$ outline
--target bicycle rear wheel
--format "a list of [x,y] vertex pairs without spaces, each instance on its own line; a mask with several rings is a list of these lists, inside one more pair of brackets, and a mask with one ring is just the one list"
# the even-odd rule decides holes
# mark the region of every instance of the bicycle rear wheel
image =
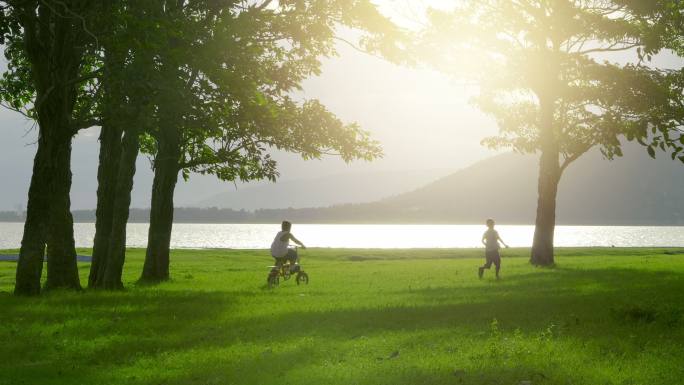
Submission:
[[297,285],[304,284],[308,284],[309,282],[309,277],[307,273],[303,272],[299,272],[296,277],[296,281]]

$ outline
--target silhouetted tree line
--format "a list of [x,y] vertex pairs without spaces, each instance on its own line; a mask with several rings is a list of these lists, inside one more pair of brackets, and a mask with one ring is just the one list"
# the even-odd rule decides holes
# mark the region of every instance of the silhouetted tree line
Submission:
[[24,214],[23,213],[19,213],[15,211],[2,211],[4,212],[0,212],[0,221],[5,222],[24,222],[25,218]]
[[[424,206],[419,209],[404,206],[399,202],[381,202],[336,205],[327,207],[242,210],[237,210],[226,208],[197,208],[175,207],[174,212],[174,223],[257,224],[271,224],[280,222],[285,218],[299,223],[318,224],[471,224],[481,220],[481,212],[464,212],[463,207],[447,207],[439,205]],[[563,224],[568,225],[608,225],[679,226],[684,225],[684,216],[681,209],[668,208],[667,205],[660,207],[648,207],[641,210],[631,210],[623,215],[605,216],[606,212],[597,213],[598,217],[568,216]],[[500,223],[509,224],[529,223],[529,219],[517,210],[511,212],[502,212],[498,218]],[[128,223],[149,223],[150,209],[130,208]],[[91,223],[96,222],[96,210],[72,210],[74,222]],[[15,212],[0,212],[0,222],[24,222],[24,216]]]

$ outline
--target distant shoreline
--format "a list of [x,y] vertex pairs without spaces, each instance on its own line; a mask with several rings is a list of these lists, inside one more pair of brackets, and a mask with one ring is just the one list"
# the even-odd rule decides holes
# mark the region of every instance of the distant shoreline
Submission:
[[[235,225],[251,225],[278,224],[283,220],[287,219],[295,222],[300,225],[395,225],[399,226],[404,225],[452,225],[456,226],[475,225],[481,223],[476,221],[464,221],[462,222],[431,220],[419,221],[357,221],[306,221],[294,220],[290,217],[284,216],[282,217],[259,221],[210,221],[201,218],[193,219],[186,218],[178,219],[174,219],[174,224],[183,224],[212,225],[216,224]],[[586,222],[568,222],[558,221],[555,226],[574,226],[587,227],[598,226],[625,227],[684,227],[684,222],[678,223],[672,223],[662,222],[658,223],[646,222],[606,222],[602,223]],[[497,221],[497,225],[510,226],[534,226],[534,223],[509,222],[503,221]],[[0,223],[24,223],[24,219],[0,218]],[[74,219],[74,223],[83,224],[94,224],[96,220],[92,219]],[[149,220],[129,220],[128,223],[133,224],[149,224]]]
[[[470,222],[440,222],[436,221],[430,222],[365,222],[358,221],[352,222],[302,222],[296,221],[298,225],[379,225],[387,226],[391,225],[402,226],[406,225],[425,226],[435,225],[442,226],[447,226],[451,225],[456,226],[466,226],[477,225],[480,223]],[[684,223],[582,223],[567,223],[559,222],[555,226],[592,227],[684,227]],[[271,221],[255,222],[218,222],[183,220],[174,220],[173,224],[219,225],[266,225],[271,224],[276,225],[280,223],[281,219],[275,219]],[[517,223],[497,222],[497,225],[504,226],[534,226],[534,223]],[[76,221],[75,219],[74,224],[95,224],[95,220],[88,220]],[[0,220],[0,223],[24,223],[24,220]],[[149,224],[149,221],[128,221],[129,224]],[[282,218],[287,220],[287,217]]]
[[[174,223],[183,224],[276,224],[284,220],[300,224],[399,225],[470,225],[483,223],[488,213],[454,211],[444,210],[440,212],[415,210],[404,211],[390,206],[381,206],[373,210],[369,204],[349,204],[328,207],[273,209],[243,210],[211,208],[176,207],[174,211]],[[622,212],[615,215],[598,213],[584,218],[572,217],[565,221],[562,216],[557,219],[556,224],[562,226],[684,226],[684,216],[675,216],[656,218],[639,216],[627,217]],[[534,225],[534,216],[494,213],[494,218],[500,225]],[[130,208],[128,223],[149,223],[149,209]],[[94,210],[72,210],[74,223],[94,223],[96,216]],[[0,222],[24,222],[23,214],[15,211],[0,211]]]

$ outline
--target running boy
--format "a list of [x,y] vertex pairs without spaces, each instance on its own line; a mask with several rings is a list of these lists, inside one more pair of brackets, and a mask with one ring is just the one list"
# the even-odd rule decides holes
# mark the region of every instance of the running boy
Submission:
[[493,263],[496,269],[496,278],[499,279],[499,274],[501,262],[499,251],[500,248],[499,241],[508,249],[508,246],[500,237],[498,233],[494,228],[495,223],[493,219],[488,219],[486,222],[488,229],[483,235],[482,242],[485,246],[485,251],[486,263],[478,269],[478,274],[479,278],[483,278],[484,269],[489,269]]
[[289,221],[283,221],[281,227],[282,231],[278,232],[271,245],[271,254],[276,261],[276,265],[281,265],[286,261],[290,261],[291,265],[294,265],[298,258],[296,251],[293,249],[289,248],[290,239],[304,249],[306,248],[303,243],[302,243],[290,232],[292,225]]

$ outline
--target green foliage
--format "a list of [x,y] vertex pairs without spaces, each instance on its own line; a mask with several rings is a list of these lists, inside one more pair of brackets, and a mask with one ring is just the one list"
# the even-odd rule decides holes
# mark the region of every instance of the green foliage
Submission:
[[615,3],[629,7],[631,13],[643,22],[641,32],[645,46],[641,48],[639,53],[645,56],[654,54],[664,48],[671,49],[680,54],[684,53],[684,35],[682,35],[682,28],[684,20],[684,14],[681,1],[677,0],[615,0]]
[[[36,107],[42,100],[36,100],[36,85],[43,87],[44,95],[60,92],[57,87],[65,89],[77,86],[76,100],[71,115],[74,134],[81,129],[91,127],[100,124],[97,113],[100,94],[98,78],[101,65],[99,60],[101,52],[98,39],[104,32],[102,27],[110,14],[105,12],[104,3],[85,4],[77,2],[46,1],[42,2],[0,2],[0,44],[4,44],[4,54],[8,67],[0,79],[0,102],[5,107],[18,112],[31,119],[37,119]],[[78,38],[73,43],[75,49],[82,53],[79,63],[70,63],[65,57],[62,65],[75,65],[78,69],[78,77],[71,79],[40,79],[28,56],[27,47],[26,25],[21,23],[35,23],[35,38],[54,35],[54,31],[47,33],[36,31],[54,29],[54,19],[69,19],[75,29],[79,29]],[[69,44],[64,41],[39,41],[36,42],[41,52],[50,50],[50,44]],[[27,19],[21,15],[31,15]]]
[[[129,250],[124,273],[126,292],[89,291],[48,293],[40,298],[18,298],[9,294],[14,282],[14,263],[0,261],[0,339],[4,342],[0,354],[0,383],[72,384],[76,383],[141,384],[520,384],[528,381],[536,385],[613,385],[636,384],[665,385],[681,383],[681,363],[684,358],[684,326],[681,313],[684,302],[684,259],[657,249],[558,249],[557,269],[537,269],[528,265],[526,249],[505,249],[501,281],[477,278],[476,269],[482,262],[482,250],[374,250],[310,249],[300,251],[304,267],[312,281],[303,287],[287,280],[274,290],[263,288],[271,259],[266,250],[173,250],[173,281],[156,286],[135,286],[145,251]],[[85,279],[89,264],[81,264],[80,271]]]
[[[185,177],[191,172],[214,174],[224,180],[274,179],[278,175],[275,162],[268,153],[274,148],[299,153],[307,159],[335,153],[347,161],[358,158],[369,160],[381,156],[380,146],[355,124],[345,124],[316,100],[297,102],[290,96],[301,89],[302,80],[320,73],[320,57],[334,56],[337,28],[344,26],[367,31],[360,35],[358,44],[365,49],[391,57],[398,57],[401,36],[394,26],[367,0],[343,1],[174,1],[157,0],[144,2],[103,2],[91,6],[98,12],[73,16],[83,19],[84,35],[91,36],[81,68],[82,77],[73,116],[75,130],[103,123],[102,118],[119,120],[115,124],[142,124],[129,122],[141,104],[155,106],[142,126],[141,150],[155,157],[159,138],[176,129],[181,137],[182,154],[179,163]],[[0,100],[9,107],[32,117],[35,99],[31,69],[23,51],[23,35],[15,20],[16,10],[9,4],[1,14],[4,22],[0,34],[7,42],[5,52],[10,66],[0,82]],[[112,108],[119,112],[108,115],[104,110]],[[121,95],[112,94],[116,89],[123,90]]]
[[6,46],[4,54],[7,61],[7,71],[4,72],[0,81],[0,100],[5,107],[22,113],[34,119],[36,119],[32,110],[26,110],[27,106],[30,106],[35,97],[35,90],[32,80],[30,66],[23,51],[22,35],[10,34],[5,41]]
[[[474,103],[497,121],[502,134],[484,141],[489,147],[509,147],[524,153],[537,152],[542,146],[540,135],[542,128],[540,101],[548,98],[553,108],[553,138],[564,159],[563,168],[594,146],[598,146],[607,158],[621,155],[620,140],[623,136],[646,145],[650,154],[656,148],[671,150],[674,158],[683,151],[680,141],[684,115],[680,103],[682,96],[682,75],[675,71],[655,68],[648,61],[677,35],[670,25],[674,14],[681,15],[682,7],[678,2],[605,1],[510,1],[488,0],[484,1],[461,1],[453,10],[432,10],[429,15],[430,25],[422,34],[425,53],[436,68],[453,75],[477,80],[480,92]],[[634,63],[621,64],[608,61],[609,53],[621,52],[634,56]]]
[[7,45],[12,39],[12,37],[16,36],[21,35],[21,27],[17,15],[13,11],[11,7],[5,4],[0,3],[0,45]]
[[161,143],[175,129],[180,136],[181,156],[178,163],[185,178],[191,173],[213,174],[223,180],[275,179],[278,175],[275,161],[270,156],[270,150],[277,149],[298,153],[307,159],[335,153],[348,161],[358,158],[370,160],[381,155],[379,145],[356,125],[343,123],[315,99],[298,103],[291,95],[300,90],[302,81],[320,73],[320,57],[335,55],[334,45],[337,28],[341,25],[367,30],[362,43],[369,49],[390,54],[389,42],[394,32],[392,24],[382,17],[369,1],[268,1],[228,2],[218,5],[213,2],[183,2],[161,9],[162,1],[155,2],[160,9],[150,11],[146,20],[156,26],[159,41],[152,49],[159,59],[156,67],[161,76],[154,82],[158,117],[155,126],[143,142],[143,151],[155,157]]

